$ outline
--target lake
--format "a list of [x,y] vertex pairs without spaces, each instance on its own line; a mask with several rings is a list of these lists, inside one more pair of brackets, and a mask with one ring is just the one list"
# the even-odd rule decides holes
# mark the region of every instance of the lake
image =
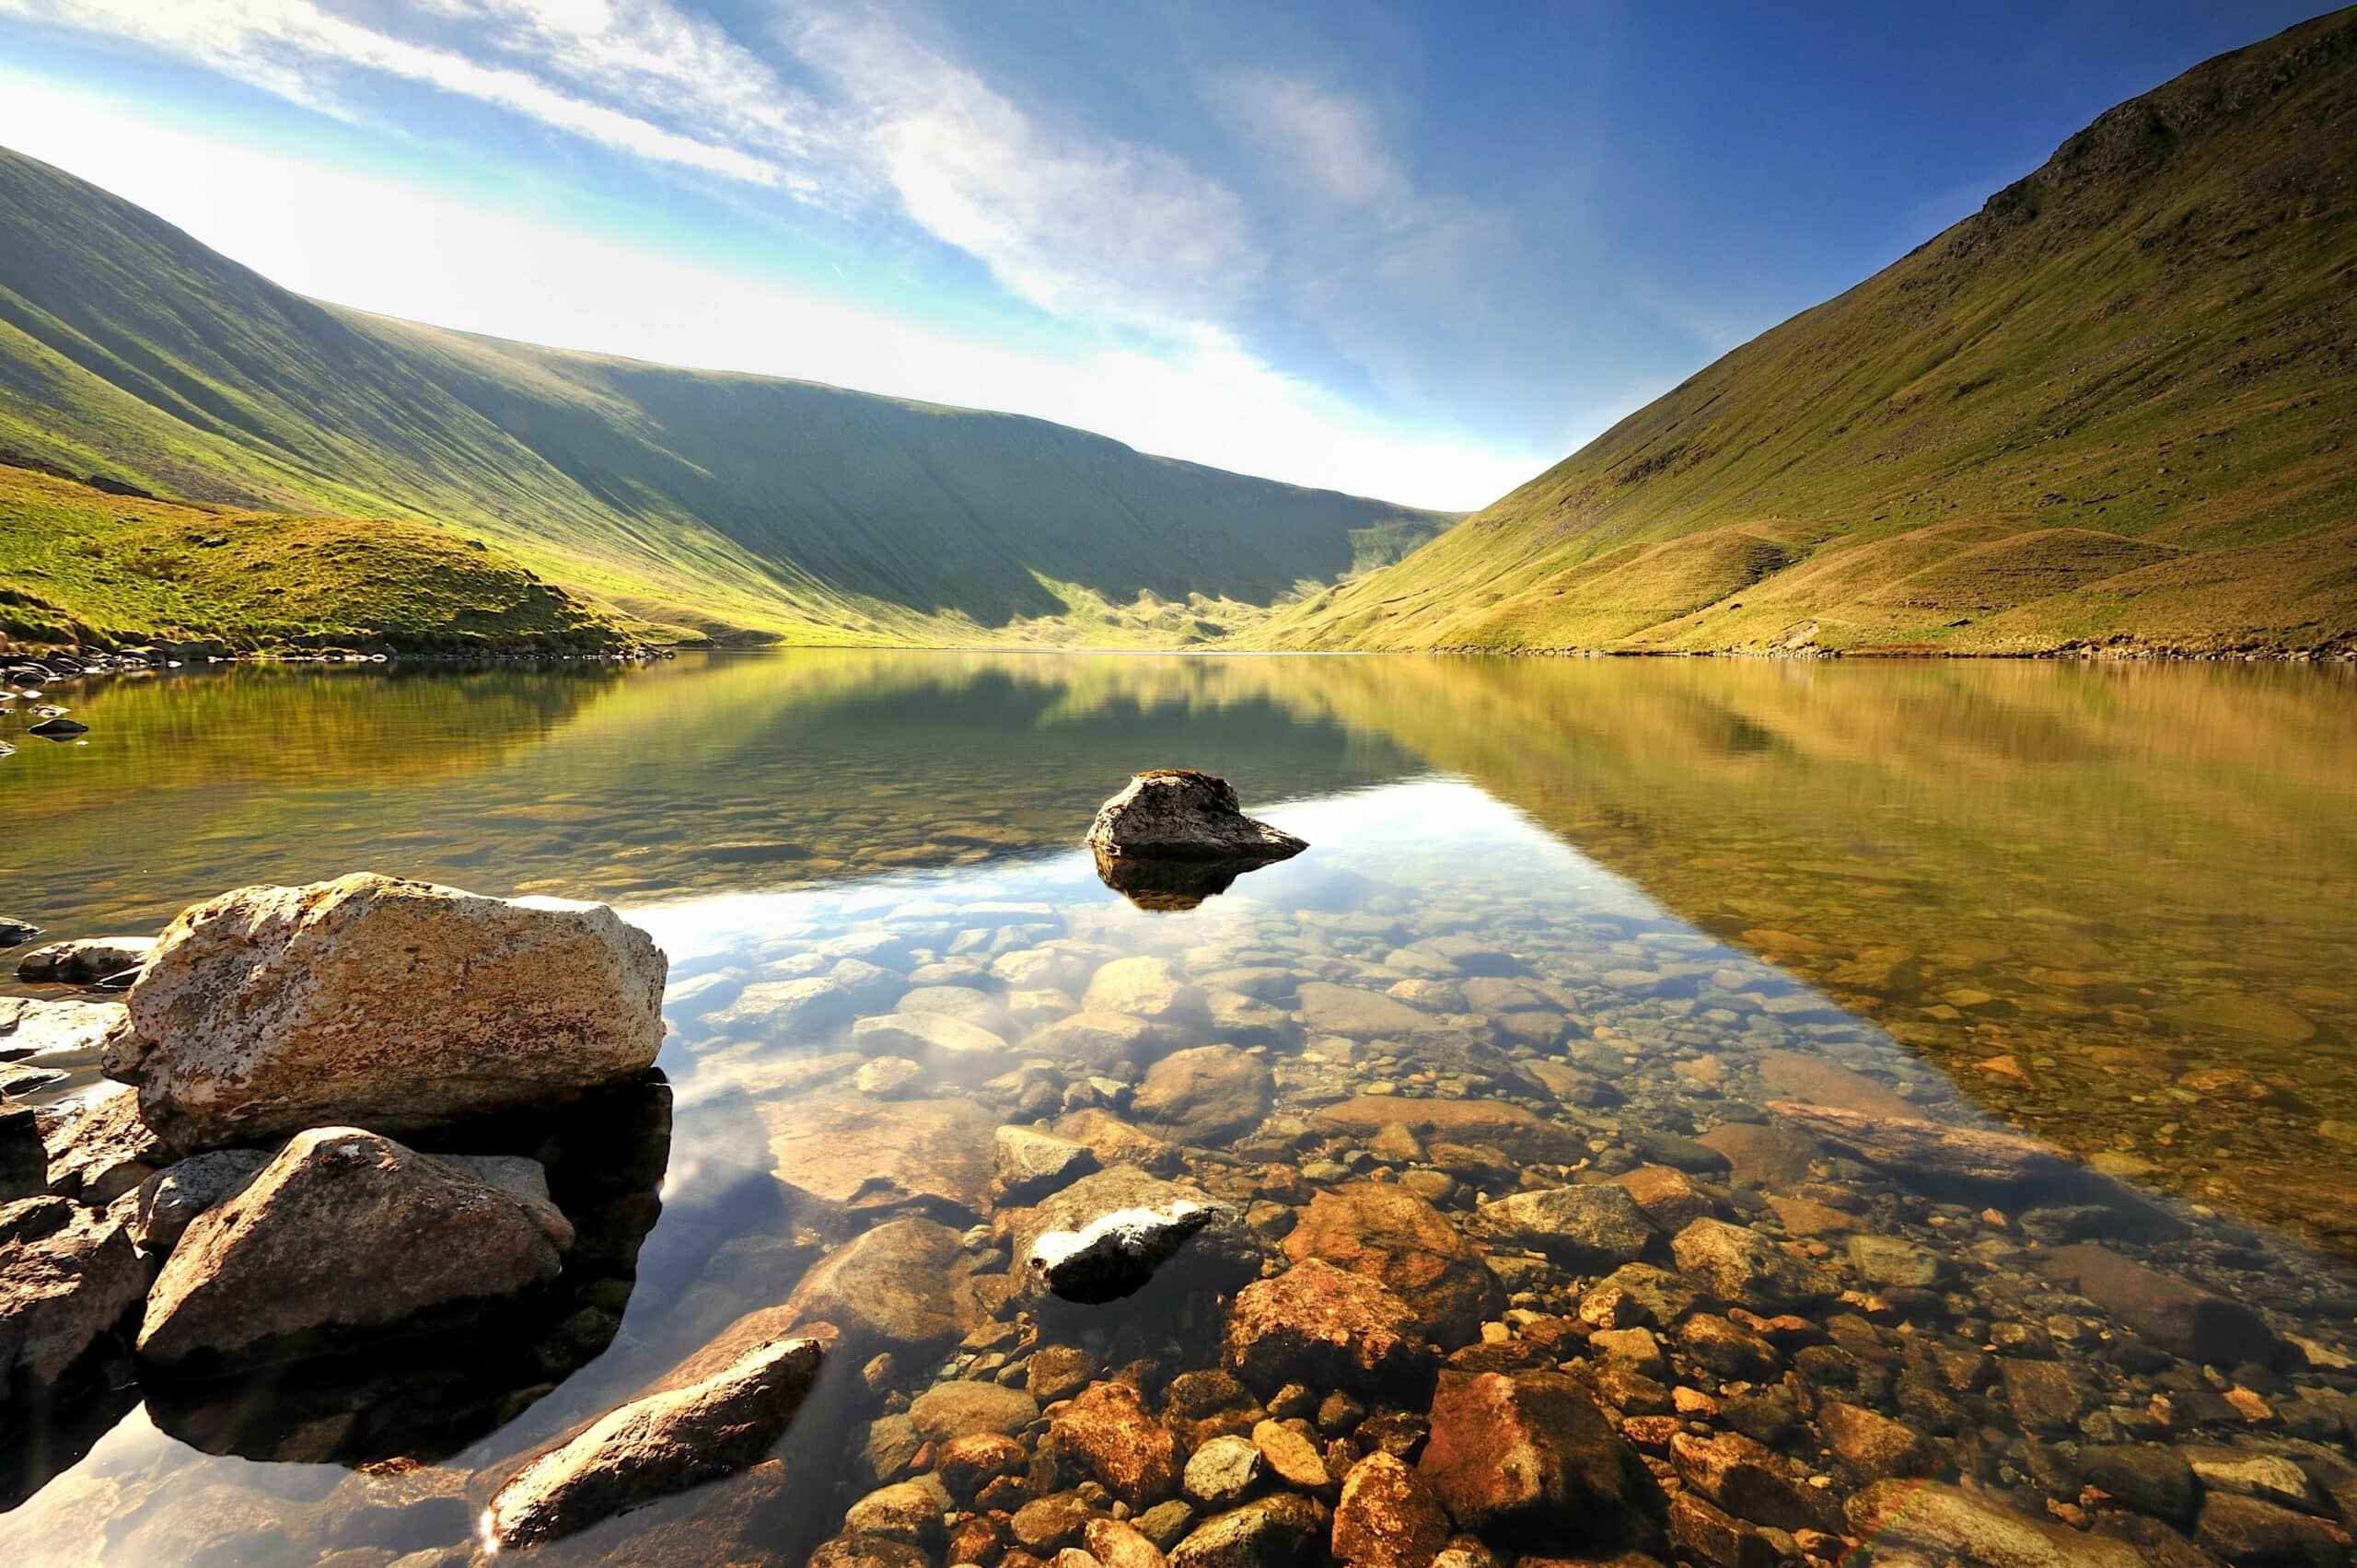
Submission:
[[[2111,1450],[2212,1455],[2202,1486],[2328,1529],[2357,1496],[2348,1458],[2357,1388],[2357,682],[2343,669],[2226,666],[809,652],[686,656],[647,668],[261,666],[119,679],[59,692],[90,734],[0,759],[0,911],[66,936],[156,931],[185,904],[234,886],[377,869],[493,893],[602,900],[653,934],[671,958],[663,1079],[579,1133],[635,1176],[601,1199],[563,1292],[467,1346],[79,1399],[21,1443],[0,1541],[9,1562],[457,1562],[505,1471],[885,1229],[934,1262],[940,1332],[873,1336],[772,1463],[537,1551],[552,1561],[799,1561],[872,1489],[925,1469],[964,1421],[1009,1432],[1032,1457],[1028,1492],[1144,1516],[1073,1458],[1054,1403],[1101,1376],[1134,1383],[1187,1440],[1255,1424],[1208,1395],[1227,1292],[1170,1280],[1095,1307],[1033,1298],[1012,1259],[1024,1205],[991,1189],[995,1130],[1033,1126],[1230,1202],[1266,1268],[1321,1257],[1384,1279],[1460,1371],[1573,1367],[1648,1461],[1698,1489],[1679,1421],[1761,1438],[1792,1464],[1794,1495],[1744,1514],[1781,1551],[1893,1472],[1825,1408],[1880,1412],[2041,1529],[2064,1528]],[[1155,765],[1205,768],[1311,848],[1185,909],[1141,908],[1102,885],[1078,841],[1099,800]],[[1768,1241],[1823,1287],[1810,1302],[1645,1300],[1611,1318],[1602,1280],[1713,1277],[1685,1231],[1699,1217]],[[1329,1466],[1424,1441],[1400,1391],[1250,1388],[1252,1418],[1296,1416]],[[1515,1192],[1611,1182],[1638,1200],[1637,1236],[1554,1236],[1494,1205]],[[900,1030],[907,1059],[848,1049],[857,1017],[949,1017],[981,1035]],[[1876,1139],[1922,1125],[2002,1133],[1976,1163]],[[2235,1480],[2212,1451],[2304,1474],[2298,1498]],[[841,1006],[808,1010],[783,982],[823,978]],[[37,1099],[86,1092],[95,1069],[76,1063]],[[992,1553],[1063,1544],[1004,1534]]]

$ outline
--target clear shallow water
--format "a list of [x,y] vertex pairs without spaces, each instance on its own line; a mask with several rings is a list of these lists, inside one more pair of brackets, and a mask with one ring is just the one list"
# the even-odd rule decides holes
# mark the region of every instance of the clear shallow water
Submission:
[[[1258,1125],[1153,1156],[1283,1228],[1322,1190],[1411,1173],[1459,1227],[1535,1162],[1446,1151],[1480,1135],[1386,1137],[1378,1100],[1515,1108],[1550,1128],[1542,1170],[1589,1176],[1689,1163],[1721,1213],[1820,1253],[1859,1299],[1832,1307],[1898,1357],[1910,1337],[1988,1356],[1992,1370],[1931,1406],[1885,1381],[1879,1402],[1935,1434],[1954,1464],[2034,1512],[2076,1493],[2060,1457],[2096,1441],[2347,1443],[2333,1398],[2357,1295],[2347,1266],[2300,1243],[2347,1241],[2352,875],[2357,738],[2350,682],[2307,671],[809,654],[719,660],[622,676],[246,671],[75,692],[91,742],[7,758],[0,789],[41,827],[7,835],[6,910],[67,935],[145,928],[221,887],[374,867],[478,888],[611,899],[671,953],[670,1131],[659,1212],[621,1216],[611,1276],[570,1339],[376,1430],[313,1390],[252,1384],[139,1404],[0,1526],[0,1543],[45,1560],[311,1562],[331,1550],[454,1545],[504,1466],[654,1378],[741,1314],[784,1302],[810,1264],[877,1219],[906,1212],[987,1230],[992,1128],[1128,1111],[1144,1060],[1112,1070],[1041,1044],[1106,963],[1158,956],[1202,997],[1144,1053],[1234,1043],[1269,1071]],[[1133,766],[1208,766],[1314,848],[1184,913],[1132,909],[1066,846]],[[2039,1249],[2090,1237],[2257,1305],[2313,1346],[2268,1371],[2109,1356],[2119,1321],[2056,1292]],[[825,1536],[857,1495],[867,1420],[934,1382],[931,1361],[897,1368],[827,1444],[840,1460],[662,1504],[582,1539],[563,1556],[711,1554]],[[1765,1105],[1782,1098],[1973,1123],[1993,1111],[2126,1176],[1998,1193],[1940,1191],[1795,1140]],[[749,988],[836,969],[857,954],[860,1015],[892,1014],[913,985],[1008,1041],[1003,1061],[935,1062],[888,1097],[858,1094],[845,1018],[789,1021]],[[1213,1362],[1216,1322],[1112,1305],[1042,1330],[1115,1366],[1144,1357],[1167,1375]],[[1568,1311],[1591,1274],[1481,1242],[1513,1304],[1541,1318]],[[929,1136],[876,1155],[884,1183],[851,1192],[830,1121],[848,1102]],[[2081,1365],[2060,1420],[2016,1368],[2031,1336]],[[948,1372],[1021,1383],[1031,1343],[983,1333]],[[988,1280],[1006,1256],[978,1233],[961,1266]],[[2220,1401],[2242,1376],[2269,1415]]]

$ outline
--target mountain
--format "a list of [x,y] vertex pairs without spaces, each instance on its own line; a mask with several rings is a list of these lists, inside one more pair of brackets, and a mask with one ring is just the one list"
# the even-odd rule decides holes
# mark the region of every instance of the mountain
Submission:
[[1983,208],[1870,279],[1737,349],[1402,562],[1296,603],[1250,633],[1254,641],[1308,647],[2026,653],[2091,647],[2190,652],[2349,650],[2357,638],[2357,13],[2341,11],[2207,64],[2104,115]]
[[18,467],[99,477],[107,488],[227,508],[393,519],[456,530],[564,587],[656,627],[834,642],[982,640],[1079,611],[1108,631],[1170,641],[1217,630],[1225,600],[1253,606],[1397,557],[1453,517],[1144,455],[1107,438],[1035,419],[928,405],[804,382],[687,370],[513,343],[370,315],[293,295],[138,208],[45,164],[0,149],[0,451]]

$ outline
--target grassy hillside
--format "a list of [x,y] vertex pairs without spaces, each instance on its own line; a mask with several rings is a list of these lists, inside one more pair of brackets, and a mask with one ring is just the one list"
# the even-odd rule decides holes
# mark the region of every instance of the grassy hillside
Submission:
[[1318,595],[1262,625],[1254,638],[1294,646],[2029,653],[2095,645],[2199,652],[2348,649],[2357,630],[2357,16],[2344,11],[2216,60],[2107,113],[1980,211],[1866,282],[1750,342],[1399,564]]
[[917,404],[806,383],[688,371],[472,337],[315,303],[286,292],[145,212],[44,164],[0,150],[0,447],[76,474],[100,474],[166,496],[244,508],[406,518],[487,538],[545,575],[650,623],[698,633],[847,643],[993,639],[1084,605],[1123,639],[1158,640],[1157,607],[1192,596],[1251,606],[1398,556],[1452,518],[1145,456],[1114,441],[1037,420]]
[[432,527],[395,520],[284,516],[111,494],[69,480],[0,465],[0,645],[118,645],[156,637],[218,640],[235,648],[343,645],[455,651],[486,647],[580,649],[619,645],[628,635],[615,619],[528,570],[505,552]]

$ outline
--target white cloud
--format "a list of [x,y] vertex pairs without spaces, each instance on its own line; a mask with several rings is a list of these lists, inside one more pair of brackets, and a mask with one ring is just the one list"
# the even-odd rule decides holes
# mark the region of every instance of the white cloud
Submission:
[[1215,75],[1207,86],[1207,95],[1237,128],[1257,143],[1271,168],[1305,184],[1310,192],[1339,205],[1364,206],[1414,199],[1413,183],[1387,147],[1372,107],[1362,99],[1306,77],[1266,69],[1255,69]]
[[1105,433],[1143,449],[1243,471],[1437,507],[1473,508],[1516,485],[1558,456],[1380,420],[1268,364],[1216,328],[1159,338],[1074,325],[1035,347],[1016,347],[985,323],[970,331],[931,327],[810,288],[687,261],[647,242],[622,243],[553,216],[536,216],[400,180],[356,174],[302,149],[261,149],[175,123],[152,110],[0,71],[0,143],[52,162],[146,207],[290,288],[377,311],[494,335],[670,363],[800,377],[922,400],[1022,412]]

